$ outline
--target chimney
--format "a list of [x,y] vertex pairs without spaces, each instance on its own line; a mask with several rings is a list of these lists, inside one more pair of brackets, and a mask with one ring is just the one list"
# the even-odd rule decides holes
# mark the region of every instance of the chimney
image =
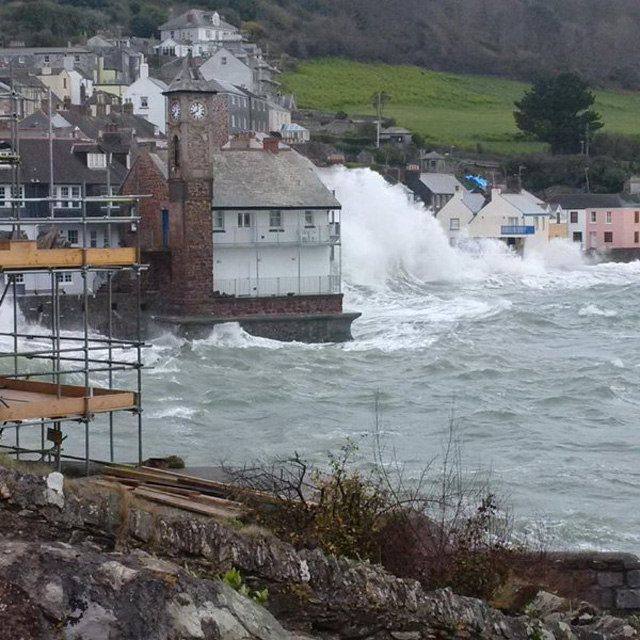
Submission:
[[263,149],[273,154],[277,154],[279,151],[279,138],[271,137],[267,137],[263,139]]
[[237,150],[248,150],[252,148],[251,142],[255,137],[255,133],[251,132],[243,132],[241,133],[234,134],[230,140],[230,149]]
[[148,78],[149,74],[149,65],[146,63],[141,63],[139,69],[139,78]]
[[128,99],[123,103],[122,108],[122,112],[126,114],[133,115],[133,105],[132,100]]

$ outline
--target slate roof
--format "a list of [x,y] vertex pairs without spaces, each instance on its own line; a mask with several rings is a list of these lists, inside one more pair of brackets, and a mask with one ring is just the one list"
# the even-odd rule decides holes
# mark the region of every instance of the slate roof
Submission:
[[158,27],[159,31],[173,30],[204,27],[228,30],[238,32],[238,28],[226,22],[220,16],[220,21],[218,25],[214,25],[212,22],[213,11],[208,11],[192,9],[163,24]]
[[515,194],[511,193],[500,193],[501,197],[510,204],[515,207],[524,214],[548,215],[548,211],[536,201],[527,195],[520,193]]
[[426,186],[433,194],[454,194],[456,190],[463,191],[464,189],[463,185],[459,182],[455,176],[451,174],[429,173],[420,173],[420,182]]
[[462,202],[472,213],[476,214],[484,206],[485,202],[485,196],[480,193],[471,192],[467,192],[463,195]]
[[185,92],[218,93],[223,90],[220,84],[214,80],[206,81],[192,56],[190,55],[184,58],[182,66],[180,70],[168,87],[166,93]]
[[335,209],[342,208],[340,204],[318,177],[310,160],[292,150],[281,150],[277,155],[260,149],[243,150],[223,149],[214,155],[214,209],[248,208],[263,209],[301,208],[305,209],[318,208]]
[[[78,145],[77,141],[70,139],[59,139],[53,138],[53,146],[54,183],[59,184],[79,184],[84,182],[89,185],[94,184],[107,184],[107,169],[90,169],[84,164],[82,155],[73,153],[74,146]],[[38,182],[48,184],[50,179],[49,156],[49,140],[45,138],[25,138],[20,140],[20,178],[23,183]],[[110,182],[115,185],[120,184],[126,173],[126,168],[120,163],[113,161],[111,165]]]
[[559,204],[562,208],[566,210],[570,209],[574,210],[598,208],[622,208],[635,205],[620,194],[566,194],[553,197],[550,201],[554,204]]

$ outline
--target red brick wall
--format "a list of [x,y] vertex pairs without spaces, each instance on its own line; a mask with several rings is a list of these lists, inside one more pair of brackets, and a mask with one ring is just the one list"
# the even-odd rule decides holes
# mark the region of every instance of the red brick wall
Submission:
[[242,317],[254,315],[311,314],[329,314],[342,312],[343,294],[332,294],[330,295],[251,298],[224,298],[194,299],[180,306],[172,305],[169,311],[178,314],[188,309],[187,313],[195,315],[204,315],[218,317]]
[[121,193],[126,195],[135,194],[145,195],[149,194],[153,197],[141,199],[138,205],[138,214],[141,218],[140,229],[140,239],[141,249],[146,250],[156,249],[162,247],[162,209],[169,207],[169,198],[167,182],[150,157],[147,150],[142,148],[132,169],[126,178],[121,188]]

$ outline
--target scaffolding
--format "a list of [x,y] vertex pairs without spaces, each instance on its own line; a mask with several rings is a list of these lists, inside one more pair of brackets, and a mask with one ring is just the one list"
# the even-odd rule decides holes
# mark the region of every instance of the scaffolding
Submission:
[[[56,216],[52,183],[49,198],[25,198],[21,192],[18,123],[18,94],[13,91],[0,95],[13,105],[12,113],[0,116],[11,125],[10,145],[0,155],[0,165],[8,166],[11,174],[11,197],[3,199],[11,203],[11,215],[0,217],[0,226],[7,231],[8,238],[0,240],[0,314],[9,312],[9,326],[0,329],[0,451],[18,458],[37,459],[51,463],[60,471],[63,459],[84,460],[86,475],[91,471],[91,425],[99,416],[108,418],[109,460],[115,461],[115,420],[118,412],[129,412],[137,418],[137,463],[143,460],[142,425],[142,371],[141,276],[146,267],[140,263],[138,202],[142,196],[83,196],[77,200],[82,213],[73,217]],[[37,295],[40,307],[50,306],[46,324],[20,326],[20,300],[24,294],[19,283],[27,274],[45,276],[49,284],[48,291]],[[117,336],[114,330],[114,279],[125,271],[134,277],[135,314],[127,337]],[[62,326],[63,278],[70,273],[80,274],[83,289],[75,299],[82,330],[73,332]],[[81,225],[81,240],[76,247],[42,248],[35,239],[44,224],[61,230],[69,224]],[[104,225],[110,239],[112,225],[126,225],[134,246],[97,248],[90,245],[90,225]],[[93,286],[97,273],[101,278],[101,319],[107,330],[102,334],[94,333],[90,322],[91,302],[96,296]],[[64,443],[79,426],[84,435],[84,457],[65,454]],[[49,201],[49,216],[40,217],[22,213],[26,204],[34,201]],[[102,202],[107,215],[87,215],[87,205],[91,202]],[[127,204],[131,215],[120,215],[120,204]],[[14,443],[2,443],[11,435]],[[23,446],[24,440],[30,441],[30,446]]]

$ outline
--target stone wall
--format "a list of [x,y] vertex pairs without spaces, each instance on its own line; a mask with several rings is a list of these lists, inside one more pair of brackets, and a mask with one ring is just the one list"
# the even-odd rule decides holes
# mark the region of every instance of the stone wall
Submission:
[[[351,324],[361,314],[336,312],[341,306],[342,295],[251,299],[214,299],[201,306],[202,316],[164,316],[158,297],[145,297],[141,303],[142,338],[146,339],[165,331],[171,331],[188,338],[200,338],[209,336],[216,324],[228,322],[238,322],[249,334],[276,340],[310,342],[340,342],[352,339]],[[112,295],[112,330],[115,337],[135,339],[136,321],[136,296],[131,291],[117,292]],[[19,300],[21,310],[26,320],[47,327],[51,326],[51,296],[23,296]],[[74,295],[60,296],[61,323],[64,329],[80,331],[83,326],[83,297]],[[89,298],[89,324],[92,329],[106,335],[108,331],[109,307],[107,294],[103,293]]]
[[624,553],[586,553],[552,554],[549,558],[560,571],[572,579],[573,584],[581,598],[600,608],[621,613],[633,613],[640,612],[640,559],[635,555]]

